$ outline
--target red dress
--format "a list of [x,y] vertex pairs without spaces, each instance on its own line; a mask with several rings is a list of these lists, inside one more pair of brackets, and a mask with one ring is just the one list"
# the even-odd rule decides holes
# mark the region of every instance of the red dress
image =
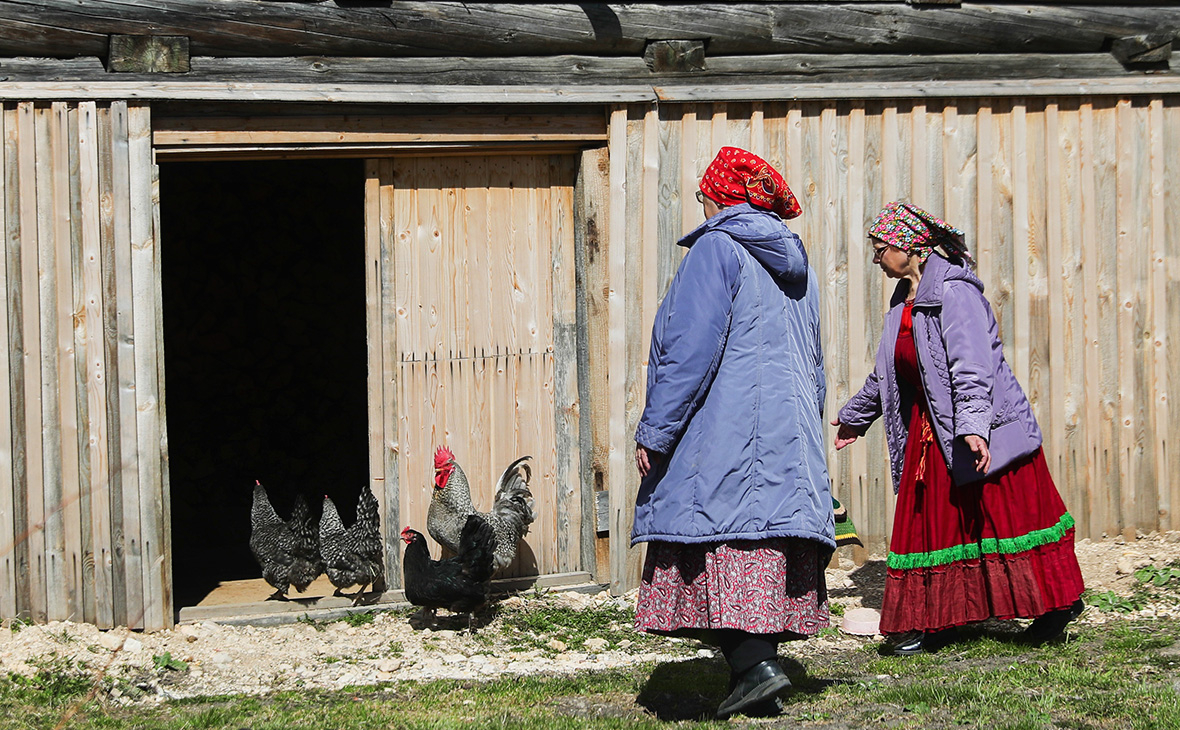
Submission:
[[894,354],[904,414],[908,414],[908,435],[889,554],[881,622],[881,633],[898,633],[913,630],[933,631],[991,618],[1035,617],[1073,604],[1085,589],[1074,549],[1074,523],[1053,483],[1042,451],[1018,461],[1002,473],[963,487],[954,485],[932,429],[919,373],[912,331],[912,304],[906,304]]

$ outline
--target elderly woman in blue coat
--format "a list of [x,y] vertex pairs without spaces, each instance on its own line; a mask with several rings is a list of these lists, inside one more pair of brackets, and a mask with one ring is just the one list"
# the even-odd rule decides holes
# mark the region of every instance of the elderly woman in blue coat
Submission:
[[724,147],[703,176],[698,195],[708,220],[678,242],[688,250],[657,313],[652,334],[646,405],[636,432],[636,460],[643,478],[637,497],[632,543],[649,542],[637,609],[636,626],[643,631],[696,638],[719,645],[731,668],[730,693],[718,709],[718,717],[773,709],[776,694],[791,684],[776,660],[780,641],[810,637],[829,624],[829,615],[823,570],[835,546],[832,507],[823,440],[822,409],[825,394],[817,283],[800,240],[782,221],[800,214],[797,202],[780,175],[765,161],[746,150]]

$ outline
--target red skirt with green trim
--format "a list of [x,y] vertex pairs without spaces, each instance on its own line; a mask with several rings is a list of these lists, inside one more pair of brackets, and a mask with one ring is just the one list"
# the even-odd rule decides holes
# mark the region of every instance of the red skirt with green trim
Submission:
[[916,372],[916,358],[911,340],[899,336],[897,352],[901,385],[910,409],[909,431],[889,553],[880,629],[884,634],[917,630],[933,631],[992,618],[1035,617],[1073,604],[1085,587],[1074,549],[1074,523],[1055,486],[1041,450],[1011,465],[1005,472],[974,484],[956,487],[952,482],[942,451],[935,442]]

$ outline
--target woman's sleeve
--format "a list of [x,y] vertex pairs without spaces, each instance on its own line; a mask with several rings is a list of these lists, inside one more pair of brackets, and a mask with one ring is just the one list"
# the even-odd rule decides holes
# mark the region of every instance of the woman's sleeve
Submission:
[[733,298],[739,271],[739,263],[728,239],[722,235],[705,235],[695,244],[683,260],[657,316],[666,317],[660,342],[653,339],[650,361],[646,405],[637,428],[635,439],[640,445],[659,453],[667,453],[683,434],[688,422],[699,406],[716,373],[728,334]]
[[992,421],[992,394],[995,378],[993,352],[995,339],[989,329],[992,316],[987,301],[977,289],[968,284],[948,283],[944,290],[944,300],[941,315],[942,335],[947,355],[954,413],[954,436],[977,435],[988,440]]
[[875,420],[882,415],[882,407],[880,393],[880,386],[882,374],[876,366],[869,375],[861,389],[838,411],[838,422],[849,426],[861,434],[865,433]]

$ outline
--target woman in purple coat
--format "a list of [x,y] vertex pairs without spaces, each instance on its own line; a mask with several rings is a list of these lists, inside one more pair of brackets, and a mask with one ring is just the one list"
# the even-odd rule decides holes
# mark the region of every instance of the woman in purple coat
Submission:
[[837,415],[836,449],[852,444],[879,416],[884,418],[897,502],[889,556],[880,630],[891,637],[885,646],[897,655],[934,651],[955,639],[957,626],[990,618],[1035,617],[1024,638],[1038,644],[1055,637],[1082,611],[1083,581],[1074,551],[1074,523],[1055,487],[1041,449],[1042,436],[1027,399],[1004,358],[997,323],[965,247],[962,232],[909,203],[889,203],[868,230],[874,260],[890,278],[900,279],[887,314],[874,372]]
[[707,220],[678,243],[689,249],[654,319],[645,407],[636,432],[636,460],[643,479],[638,493],[632,543],[649,542],[637,609],[637,627],[645,631],[696,638],[719,645],[731,668],[730,694],[717,711],[720,718],[761,708],[790,683],[777,662],[778,642],[813,635],[829,623],[823,569],[836,545],[821,413],[825,390],[820,339],[818,286],[801,241],[782,221],[799,214],[798,204],[780,175],[758,156],[739,148],[723,147],[702,178],[699,195]]

